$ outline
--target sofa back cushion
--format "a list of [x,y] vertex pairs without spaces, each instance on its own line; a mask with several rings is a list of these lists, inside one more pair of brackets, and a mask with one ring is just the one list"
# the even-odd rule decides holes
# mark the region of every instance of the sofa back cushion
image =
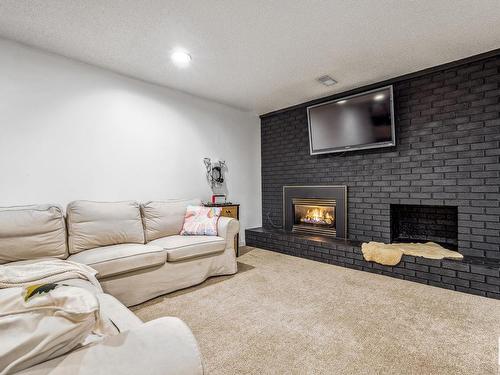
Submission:
[[75,201],[68,204],[67,211],[68,240],[69,252],[73,254],[86,250],[99,247],[127,243],[144,243],[144,236],[139,205],[136,201],[110,202]]
[[53,257],[65,259],[68,255],[66,236],[66,228],[62,209],[56,205],[32,205],[28,206],[0,207],[0,264],[14,261],[34,259],[45,257]]
[[187,206],[190,205],[201,205],[201,199],[184,199],[182,200],[151,201],[141,205],[141,209],[143,220],[145,236],[147,242],[163,237],[174,235],[178,235],[182,229]]

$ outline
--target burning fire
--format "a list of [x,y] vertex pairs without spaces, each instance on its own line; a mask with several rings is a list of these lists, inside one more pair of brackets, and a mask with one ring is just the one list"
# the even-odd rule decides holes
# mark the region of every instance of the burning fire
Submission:
[[305,223],[312,224],[317,224],[330,225],[334,222],[334,218],[327,209],[319,207],[316,207],[307,209],[306,215],[301,218],[300,221]]

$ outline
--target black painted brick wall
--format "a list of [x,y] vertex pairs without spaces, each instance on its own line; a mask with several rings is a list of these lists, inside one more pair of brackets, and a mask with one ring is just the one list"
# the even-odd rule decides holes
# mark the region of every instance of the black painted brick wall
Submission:
[[263,226],[270,228],[268,214],[275,225],[282,225],[282,185],[313,184],[344,184],[348,186],[348,235],[350,239],[365,241],[372,240],[390,242],[390,204],[458,205],[458,248],[463,255],[500,259],[500,99],[500,55],[407,80],[401,80],[394,84],[397,146],[393,148],[314,156],[309,155],[306,105],[261,117]]

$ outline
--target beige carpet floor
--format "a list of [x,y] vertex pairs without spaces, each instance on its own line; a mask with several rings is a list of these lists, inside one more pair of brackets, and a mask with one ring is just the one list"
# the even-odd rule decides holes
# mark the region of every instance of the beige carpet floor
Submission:
[[461,293],[288,256],[259,249],[253,249],[238,259],[240,272],[234,276],[213,278],[198,286],[157,298],[132,309],[145,321],[164,316],[177,316],[184,320],[192,329],[200,345],[207,371],[210,375],[221,374],[498,374],[498,343],[500,332],[500,301]]

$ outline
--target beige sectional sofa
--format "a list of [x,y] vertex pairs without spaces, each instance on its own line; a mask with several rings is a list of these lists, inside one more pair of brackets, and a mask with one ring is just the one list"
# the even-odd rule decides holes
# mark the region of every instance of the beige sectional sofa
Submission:
[[239,221],[221,216],[218,222],[218,236],[180,236],[187,204],[200,204],[200,200],[173,200],[163,202],[150,202],[140,205],[136,202],[114,202],[108,203],[84,201],[76,201],[69,204],[67,210],[68,244],[69,255],[68,260],[86,264],[97,270],[99,279],[104,291],[113,295],[127,306],[135,305],[160,295],[200,283],[211,276],[233,274],[237,271],[234,244],[234,236],[239,232]]
[[[210,276],[233,274],[237,272],[234,239],[239,230],[239,222],[234,219],[222,217],[218,220],[218,236],[179,236],[187,204],[200,204],[200,200],[172,200],[162,202],[149,202],[141,205],[135,201],[111,202],[76,201],[68,204],[65,219],[62,209],[55,205],[24,206],[0,208],[0,264],[14,264],[19,261],[57,258],[85,264],[98,271],[97,277],[104,293],[97,290],[90,282],[79,279],[64,280],[66,284],[82,286],[94,292],[100,301],[106,315],[110,316],[120,334],[109,337],[99,344],[81,349],[25,370],[29,374],[57,374],[61,373],[98,374],[143,373],[139,371],[125,371],[145,364],[136,358],[148,358],[150,364],[158,364],[160,370],[151,369],[147,374],[195,374],[204,373],[195,339],[186,325],[176,318],[164,318],[144,324],[126,307],[140,303],[159,295],[200,283]],[[110,359],[116,360],[112,367],[96,368],[103,360],[108,363]]]

